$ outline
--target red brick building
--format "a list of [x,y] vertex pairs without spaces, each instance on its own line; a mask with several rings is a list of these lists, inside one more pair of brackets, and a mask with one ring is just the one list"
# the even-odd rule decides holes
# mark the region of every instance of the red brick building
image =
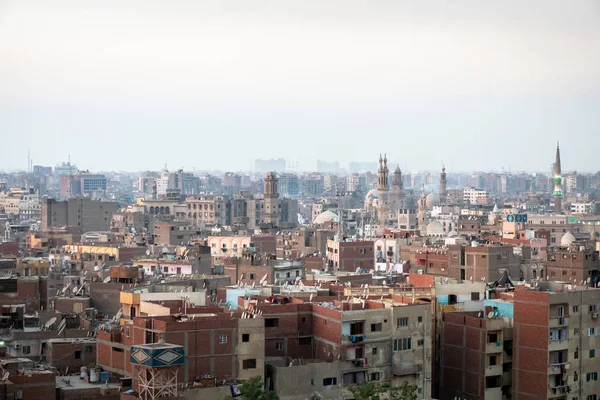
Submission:
[[370,270],[374,268],[374,241],[350,241],[328,240],[326,257],[327,261],[327,268],[332,271],[338,271],[354,272],[357,270]]

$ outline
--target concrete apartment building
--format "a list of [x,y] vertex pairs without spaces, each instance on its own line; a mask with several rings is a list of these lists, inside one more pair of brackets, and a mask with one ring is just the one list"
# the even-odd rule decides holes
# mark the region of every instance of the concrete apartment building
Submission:
[[[260,310],[265,322],[265,352],[267,359],[267,374],[274,379],[273,389],[280,393],[281,399],[298,399],[308,397],[315,391],[327,399],[352,398],[347,387],[365,382],[390,383],[395,385],[405,381],[418,387],[418,398],[429,398],[431,393],[431,317],[429,304],[416,302],[401,296],[388,294],[383,301],[338,301],[327,296],[319,297],[312,301],[292,298],[287,301],[265,304],[260,297],[246,306],[253,310]],[[296,393],[292,394],[281,377],[291,374],[279,360],[291,359],[293,365],[308,366],[297,376]]]
[[340,240],[330,239],[327,242],[326,264],[329,271],[334,271],[355,272],[357,269],[362,270],[370,270],[374,268],[374,241],[368,241]]
[[[489,245],[465,246],[454,245],[449,247],[448,251],[449,257],[449,265],[450,277],[458,280],[491,281],[499,277],[506,269],[513,280],[520,276],[520,270],[523,257],[528,258],[527,254],[517,255],[513,250],[513,246],[503,245],[491,244]],[[531,249],[523,248],[522,250],[523,254]]]
[[600,276],[600,258],[598,252],[590,245],[576,245],[574,244],[567,247],[557,248],[552,248],[548,253],[548,258],[546,264],[546,270],[542,274],[541,278],[553,281],[570,281],[578,284],[589,279],[596,285]]
[[600,328],[600,290],[578,286],[576,290],[570,285],[548,282],[540,282],[537,288],[530,290],[514,291],[514,323],[512,396],[513,400],[534,399],[576,399],[595,400],[600,392],[600,357],[596,354],[599,350],[598,335]]
[[585,230],[582,224],[571,219],[571,217],[562,215],[528,215],[528,221],[523,224],[523,229],[537,231],[542,230],[550,232],[550,240],[548,244],[551,247],[560,245],[562,237],[569,231],[576,239],[584,239],[589,238],[589,234]]
[[77,227],[80,233],[92,231],[106,231],[110,230],[112,214],[118,211],[118,206],[116,202],[95,201],[88,198],[73,198],[62,201],[57,201],[54,199],[44,198],[42,202],[41,231],[47,231],[53,228],[58,228],[68,226]]
[[154,224],[154,244],[159,245],[186,245],[196,233],[192,228],[188,221],[156,221]]

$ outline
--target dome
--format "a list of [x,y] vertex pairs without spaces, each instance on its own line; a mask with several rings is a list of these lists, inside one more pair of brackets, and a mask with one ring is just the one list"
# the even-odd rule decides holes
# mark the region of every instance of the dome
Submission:
[[426,198],[426,207],[430,209],[434,207],[435,206],[439,206],[441,203],[440,197],[439,195],[434,193],[430,193]]
[[561,246],[569,246],[576,240],[572,233],[570,232],[568,232],[564,234],[561,239]]
[[327,210],[318,215],[314,220],[313,223],[318,224],[323,224],[331,221],[336,222],[338,221],[338,216],[334,213],[328,210]]
[[457,237],[458,235],[457,231],[453,230],[448,233],[448,237]]
[[372,201],[374,199],[378,198],[378,193],[377,189],[371,189],[367,194],[365,198],[365,201],[368,202]]
[[444,230],[441,223],[439,221],[435,220],[428,224],[426,230],[427,236],[440,236],[444,234]]

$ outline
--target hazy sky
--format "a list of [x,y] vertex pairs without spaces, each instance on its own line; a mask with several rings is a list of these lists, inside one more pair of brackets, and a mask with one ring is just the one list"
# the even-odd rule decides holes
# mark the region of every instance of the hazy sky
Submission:
[[27,148],[31,149],[34,164],[53,165],[70,157],[81,168],[96,170],[133,170],[169,168],[234,170],[251,168],[253,159],[281,157],[299,162],[301,168],[313,169],[317,159],[348,161],[376,160],[380,152],[409,169],[438,169],[442,162],[454,170],[549,170],[557,140],[561,141],[563,170],[597,171],[600,140],[600,2],[596,0],[408,1],[299,0],[245,1],[92,1],[0,1],[0,169],[27,168]]

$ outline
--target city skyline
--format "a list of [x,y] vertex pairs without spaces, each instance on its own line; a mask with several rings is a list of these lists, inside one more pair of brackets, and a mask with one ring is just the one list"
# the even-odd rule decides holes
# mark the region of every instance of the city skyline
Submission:
[[358,159],[367,161],[383,150],[411,169],[436,169],[444,161],[453,171],[510,168],[514,170],[547,170],[551,160],[547,155],[558,139],[564,142],[566,169],[597,171],[593,144],[600,124],[600,71],[598,7],[596,2],[576,1],[565,10],[560,1],[513,2],[491,5],[473,1],[414,3],[381,2],[376,5],[353,2],[254,2],[252,6],[238,2],[183,2],[166,6],[160,2],[118,3],[67,2],[59,9],[42,2],[1,2],[0,37],[12,39],[0,41],[0,86],[0,119],[5,147],[14,150],[4,154],[0,168],[13,169],[22,165],[28,147],[36,164],[54,165],[58,154],[84,160],[90,170],[142,170],[155,168],[156,163],[208,169],[217,164],[233,170],[248,169],[255,158],[303,158],[310,162],[333,158],[345,163]]

